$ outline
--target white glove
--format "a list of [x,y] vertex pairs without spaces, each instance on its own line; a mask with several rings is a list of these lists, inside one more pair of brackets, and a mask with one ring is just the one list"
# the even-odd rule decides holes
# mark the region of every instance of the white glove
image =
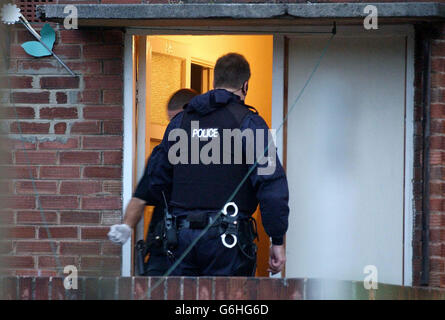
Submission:
[[115,225],[112,225],[108,234],[109,239],[113,242],[115,243],[122,244],[126,243],[129,238],[130,238],[132,230],[127,224],[119,224]]

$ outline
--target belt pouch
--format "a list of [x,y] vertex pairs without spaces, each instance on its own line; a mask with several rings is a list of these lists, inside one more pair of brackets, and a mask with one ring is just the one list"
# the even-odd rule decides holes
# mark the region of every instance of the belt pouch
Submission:
[[189,221],[190,225],[190,229],[202,229],[206,227],[208,223],[208,216],[206,212],[202,212],[198,213],[192,213],[187,216],[187,221]]

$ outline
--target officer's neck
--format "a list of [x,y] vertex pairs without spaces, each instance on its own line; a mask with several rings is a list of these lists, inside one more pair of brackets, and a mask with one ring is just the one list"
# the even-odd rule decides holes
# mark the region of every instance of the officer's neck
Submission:
[[216,89],[214,90],[221,89],[222,89],[234,94],[235,95],[236,95],[243,101],[245,100],[245,96],[241,91],[241,89],[237,89],[222,87],[218,87],[213,89]]

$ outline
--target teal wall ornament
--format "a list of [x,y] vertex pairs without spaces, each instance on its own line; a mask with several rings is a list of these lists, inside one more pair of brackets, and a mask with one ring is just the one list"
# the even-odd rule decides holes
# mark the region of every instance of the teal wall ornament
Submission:
[[53,55],[72,76],[76,76],[72,70],[55,54],[52,50],[55,40],[55,31],[49,24],[45,24],[41,31],[41,34],[37,33],[37,32],[30,24],[20,11],[20,9],[15,5],[11,4],[7,4],[2,7],[1,14],[1,19],[3,23],[8,24],[14,24],[20,21],[26,28],[38,41],[32,41],[26,42],[22,44],[22,48],[30,55],[36,57],[40,57]]

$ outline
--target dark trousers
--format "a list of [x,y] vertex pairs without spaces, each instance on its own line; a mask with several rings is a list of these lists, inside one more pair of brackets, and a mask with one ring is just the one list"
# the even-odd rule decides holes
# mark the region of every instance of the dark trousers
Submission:
[[161,253],[160,254],[152,253],[149,258],[148,261],[145,266],[145,274],[143,275],[150,276],[162,276],[168,271],[169,265],[169,260],[168,258],[165,254]]
[[[256,265],[256,253],[254,259],[249,259],[243,254],[238,245],[232,248],[228,248],[223,245],[217,228],[210,228],[208,232],[201,238],[170,275],[175,276],[254,276]],[[202,231],[201,229],[191,229],[185,228],[178,231],[178,247],[173,251],[175,258],[179,258]],[[171,266],[175,262],[174,260],[169,262]]]

